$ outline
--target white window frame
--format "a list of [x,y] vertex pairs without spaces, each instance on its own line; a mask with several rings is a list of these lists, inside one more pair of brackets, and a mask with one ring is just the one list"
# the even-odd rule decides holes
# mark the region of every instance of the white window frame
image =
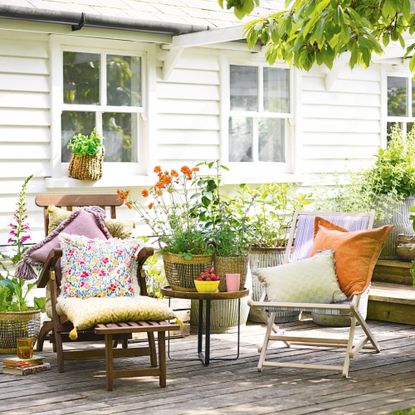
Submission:
[[[383,128],[384,139],[382,141],[383,146],[385,147],[387,143],[387,123],[397,123],[400,125],[403,132],[403,139],[405,139],[407,131],[407,123],[415,123],[415,116],[408,116],[408,114],[412,114],[414,109],[415,109],[412,102],[412,75],[410,72],[401,70],[403,71],[386,71],[384,85],[385,83],[384,94],[384,103],[385,107],[384,112],[385,116],[385,120]],[[406,78],[407,91],[408,91],[406,103],[407,109],[407,116],[388,116],[388,77]]]
[[[222,105],[221,142],[221,158],[222,162],[229,166],[232,171],[239,175],[262,178],[266,181],[270,175],[276,180],[275,174],[285,174],[293,172],[296,159],[296,149],[294,123],[295,125],[295,103],[296,85],[294,72],[286,63],[276,63],[273,65],[266,64],[264,56],[248,56],[245,54],[242,56],[228,56],[222,55],[221,60]],[[249,162],[229,162],[229,120],[231,116],[236,116],[247,117],[257,119],[261,118],[286,119],[285,132],[285,162],[263,162],[258,160]],[[231,65],[246,66],[252,66],[258,68],[258,111],[239,111],[231,110],[230,101],[230,69]],[[263,68],[272,68],[289,69],[290,107],[290,113],[276,113],[263,110]],[[254,122],[253,152],[254,160],[257,158],[259,148],[257,142],[258,134],[255,130],[255,124]]]
[[[51,35],[50,42],[51,66],[51,147],[52,151],[51,162],[52,178],[59,178],[67,177],[68,163],[61,161],[61,117],[62,111],[96,112],[96,121],[100,121],[102,114],[107,112],[130,113],[137,114],[137,162],[105,162],[103,180],[108,183],[108,178],[119,179],[124,175],[140,175],[148,173],[148,168],[150,161],[150,145],[149,141],[150,127],[148,120],[149,106],[149,89],[149,77],[154,78],[153,74],[149,75],[149,65],[153,60],[151,48],[132,42],[62,36],[58,35]],[[63,92],[63,55],[65,51],[100,54],[100,102],[106,102],[106,55],[123,55],[141,57],[141,89],[142,99],[141,106],[121,106],[78,104],[70,104],[64,103]],[[102,135],[102,122],[97,122],[97,131]]]

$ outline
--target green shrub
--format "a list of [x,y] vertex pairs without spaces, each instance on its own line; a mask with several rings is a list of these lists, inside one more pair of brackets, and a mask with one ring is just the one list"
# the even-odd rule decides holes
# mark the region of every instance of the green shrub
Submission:
[[68,148],[71,148],[73,154],[78,156],[95,155],[99,154],[101,151],[103,146],[101,137],[94,128],[90,135],[86,135],[79,133],[73,136],[69,144],[68,143]]

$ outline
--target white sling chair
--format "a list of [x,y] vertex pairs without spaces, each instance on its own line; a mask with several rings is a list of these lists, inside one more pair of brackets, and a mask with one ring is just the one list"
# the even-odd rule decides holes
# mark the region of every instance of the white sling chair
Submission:
[[[355,295],[348,301],[341,303],[322,304],[314,303],[290,303],[266,301],[266,291],[260,300],[250,303],[251,307],[257,307],[269,313],[263,345],[259,348],[260,356],[258,366],[258,371],[262,371],[265,366],[275,367],[302,368],[341,371],[344,377],[349,377],[349,368],[351,359],[363,348],[369,348],[379,353],[380,347],[358,309],[361,294]],[[314,238],[314,217],[319,216],[347,229],[353,231],[368,229],[372,229],[374,220],[374,212],[364,213],[357,213],[305,212],[297,211],[294,216],[284,259],[284,263],[296,261],[309,257]],[[348,337],[344,339],[313,337],[304,337],[284,334],[274,323],[276,312],[281,310],[316,311],[323,311],[330,314],[350,316],[351,322]],[[320,347],[335,347],[346,348],[343,366],[294,363],[287,363],[266,361],[267,350],[270,341],[279,341],[284,343],[289,347],[293,345],[304,345]],[[354,343],[357,322],[359,323],[364,333],[363,338]]]

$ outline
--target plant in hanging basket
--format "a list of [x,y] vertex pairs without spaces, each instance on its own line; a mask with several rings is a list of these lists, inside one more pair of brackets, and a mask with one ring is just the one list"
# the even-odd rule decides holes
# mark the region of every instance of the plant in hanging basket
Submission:
[[69,176],[76,179],[83,180],[91,180],[95,181],[100,179],[102,177],[102,173],[104,153],[104,149],[101,136],[97,132],[95,128],[90,135],[85,135],[80,133],[73,136],[68,145],[68,146],[72,151],[72,155],[69,166]]
[[195,280],[195,285],[198,292],[217,292],[219,286],[220,280],[220,276],[216,274],[214,268],[208,268],[201,273]]

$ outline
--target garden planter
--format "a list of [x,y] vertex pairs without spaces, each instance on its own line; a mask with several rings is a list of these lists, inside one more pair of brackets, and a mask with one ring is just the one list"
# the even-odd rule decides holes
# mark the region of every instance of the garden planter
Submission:
[[191,259],[186,259],[177,254],[165,253],[163,257],[166,278],[171,288],[181,291],[196,291],[194,279],[202,273],[207,268],[212,267],[212,255],[193,255]]
[[87,155],[83,156],[72,154],[68,169],[70,177],[81,180],[94,181],[98,180],[102,178],[104,151],[99,154],[95,155]]
[[[259,301],[263,290],[263,286],[258,279],[254,269],[261,268],[273,267],[283,264],[285,252],[285,247],[262,248],[258,247],[252,247],[249,256],[249,261],[252,278],[252,301]],[[275,322],[280,323],[297,321],[299,317],[299,311],[277,311]],[[255,322],[264,322],[263,313],[259,309],[251,308],[249,315],[249,320]]]
[[[238,325],[238,299],[233,299],[231,300],[217,300],[219,301],[212,300],[211,305],[211,333],[220,333]],[[198,312],[199,312],[199,300],[191,300],[191,308],[190,323],[193,331],[197,330],[199,318]],[[249,310],[248,299],[246,297],[240,299],[241,303],[241,313],[240,322],[241,326],[246,324],[248,318]],[[205,316],[206,308],[204,308],[203,315],[203,327],[205,330],[205,323],[206,319]]]
[[409,197],[401,203],[395,205],[391,210],[391,215],[387,215],[387,219],[376,222],[375,226],[381,226],[387,224],[391,224],[394,226],[389,236],[385,242],[380,257],[382,259],[393,259],[397,258],[397,238],[399,234],[411,235],[415,234],[411,222],[409,219],[409,208],[415,204],[415,197]]
[[17,338],[22,337],[37,337],[39,333],[41,321],[41,314],[39,310],[31,310],[27,311],[7,312],[0,312],[0,354],[12,354],[16,353],[16,348]]
[[244,256],[230,257],[225,257],[215,256],[214,261],[214,266],[216,274],[220,276],[219,291],[223,292],[226,291],[226,273],[240,274],[240,285],[239,289],[242,290],[245,286],[246,279],[248,267],[248,255]]

